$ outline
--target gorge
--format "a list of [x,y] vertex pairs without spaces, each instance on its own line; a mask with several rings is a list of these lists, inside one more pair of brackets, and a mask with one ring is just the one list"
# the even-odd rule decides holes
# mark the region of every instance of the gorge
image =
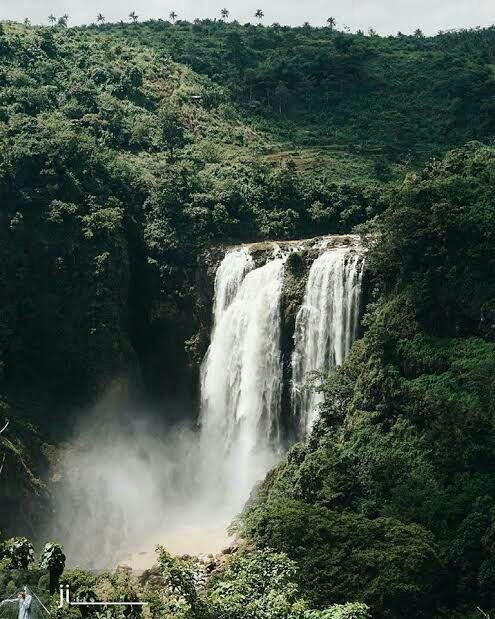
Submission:
[[[199,270],[211,280],[210,302],[204,306],[212,312],[210,343],[199,370],[200,394],[196,424],[190,427],[183,423],[164,426],[160,420],[151,421],[145,408],[127,410],[111,393],[77,429],[75,442],[66,450],[58,467],[62,482],[54,485],[57,509],[57,535],[64,531],[64,544],[74,562],[99,568],[124,560],[138,568],[147,567],[153,560],[153,545],[160,541],[176,552],[219,551],[227,542],[225,531],[233,517],[241,510],[254,487],[295,441],[305,437],[317,415],[319,395],[305,385],[315,373],[328,371],[342,362],[358,332],[365,253],[357,236],[347,235],[286,242],[266,242],[208,251]],[[120,531],[119,545],[110,541],[114,530]],[[82,547],[79,539],[93,540]]]

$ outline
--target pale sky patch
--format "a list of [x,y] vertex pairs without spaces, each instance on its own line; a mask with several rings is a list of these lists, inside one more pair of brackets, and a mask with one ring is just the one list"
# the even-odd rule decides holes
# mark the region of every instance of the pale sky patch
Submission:
[[441,30],[487,26],[495,23],[495,5],[493,0],[371,0],[308,0],[304,2],[299,0],[212,0],[11,0],[0,0],[0,20],[8,19],[21,21],[27,17],[34,23],[48,23],[47,17],[51,13],[57,16],[66,13],[70,15],[70,24],[92,23],[100,11],[110,21],[126,20],[133,9],[142,19],[159,18],[166,19],[171,10],[177,12],[181,18],[191,20],[195,18],[219,17],[220,9],[224,7],[230,11],[230,19],[236,19],[242,23],[249,21],[255,22],[254,15],[256,9],[261,8],[265,14],[264,24],[280,23],[298,26],[307,21],[314,25],[323,25],[329,16],[335,17],[340,28],[346,25],[352,30],[373,28],[383,34],[395,34],[398,30],[408,34],[420,27],[426,34],[434,34]]

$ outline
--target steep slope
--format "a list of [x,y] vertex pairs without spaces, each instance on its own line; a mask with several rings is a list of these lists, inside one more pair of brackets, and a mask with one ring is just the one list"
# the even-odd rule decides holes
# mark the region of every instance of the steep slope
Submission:
[[365,319],[366,331],[341,369],[326,380],[320,419],[307,443],[294,446],[283,463],[269,475],[241,519],[240,531],[260,546],[286,552],[300,567],[300,584],[314,605],[321,606],[351,598],[370,604],[374,617],[475,617],[477,605],[491,613],[495,605],[493,594],[493,539],[495,508],[494,462],[495,448],[493,390],[495,386],[495,243],[495,213],[493,205],[495,150],[473,143],[428,166],[422,173],[409,176],[395,193],[390,206],[372,227],[372,246],[367,260],[378,291]]
[[[190,282],[199,250],[207,244],[261,238],[296,238],[316,232],[344,231],[382,208],[379,186],[352,186],[317,177],[303,178],[290,162],[274,166],[257,156],[267,137],[247,127],[235,107],[224,105],[226,94],[211,82],[150,48],[128,47],[115,38],[96,36],[92,31],[28,28],[9,23],[0,30],[2,94],[0,100],[1,177],[2,219],[2,280],[10,299],[2,309],[2,345],[4,385],[23,390],[27,386],[83,403],[112,377],[133,364],[136,355],[162,355],[162,350],[149,350],[158,339],[168,340],[164,325],[170,318],[181,335],[169,343],[180,358],[184,339],[193,333],[187,324],[178,325],[191,306]],[[161,375],[154,383],[164,383]]]

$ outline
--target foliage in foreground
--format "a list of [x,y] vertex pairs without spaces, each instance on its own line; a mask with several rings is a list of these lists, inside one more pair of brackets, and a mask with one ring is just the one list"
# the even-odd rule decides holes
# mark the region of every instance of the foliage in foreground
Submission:
[[0,570],[10,571],[11,570],[27,570],[36,568],[47,571],[49,575],[49,585],[51,594],[58,588],[59,580],[64,570],[66,557],[61,546],[58,544],[50,542],[46,543],[36,561],[33,544],[26,537],[16,537],[4,541],[0,543]]
[[195,559],[172,557],[164,548],[159,548],[159,562],[164,578],[165,586],[157,593],[160,600],[158,616],[164,619],[180,618],[191,619],[369,619],[368,606],[358,603],[333,606],[321,611],[309,610],[306,601],[301,597],[296,582],[297,566],[284,553],[276,552],[266,548],[262,550],[244,549],[229,558],[223,566],[207,578]]
[[[47,543],[36,564],[32,544],[25,538],[14,538],[3,543],[0,555],[2,571],[33,570],[37,568],[50,571],[51,611],[57,619],[122,619],[137,619],[142,616],[157,619],[371,619],[367,605],[356,603],[334,605],[321,611],[309,609],[307,602],[303,599],[296,583],[297,565],[283,553],[265,549],[243,548],[215,566],[213,572],[210,565],[195,557],[174,557],[162,547],[158,547],[158,565],[138,579],[129,568],[120,567],[113,573],[92,573],[79,569],[64,571],[65,559],[62,548],[58,544]],[[139,607],[128,607],[121,616],[121,609],[114,607],[103,608],[101,613],[93,613],[89,607],[69,607],[57,608],[59,581],[69,585],[72,599],[82,601],[145,601],[150,605],[142,611]]]

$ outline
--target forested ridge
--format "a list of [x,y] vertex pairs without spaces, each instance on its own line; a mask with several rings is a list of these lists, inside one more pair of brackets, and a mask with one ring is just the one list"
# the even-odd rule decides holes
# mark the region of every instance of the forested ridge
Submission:
[[275,24],[270,27],[232,22],[205,20],[172,23],[158,20],[141,24],[101,25],[90,30],[166,51],[176,61],[186,64],[228,90],[251,114],[258,113],[261,126],[278,137],[304,146],[329,147],[344,146],[357,153],[383,155],[393,161],[408,158],[423,159],[474,137],[486,136],[493,131],[493,28],[443,33],[435,37],[424,37],[420,31],[408,36],[385,37],[336,31],[333,27],[315,28],[307,25],[295,29]]
[[[494,29],[384,38],[311,27],[255,26],[219,21],[152,22],[67,28],[0,24],[0,278],[3,295],[0,311],[0,415],[11,420],[8,430],[0,435],[1,528],[6,534],[35,533],[40,510],[50,509],[45,476],[53,446],[78,410],[94,402],[113,379],[126,375],[154,402],[191,391],[205,343],[198,340],[198,259],[207,246],[268,239],[295,239],[358,229],[367,241],[370,299],[363,322],[363,333],[343,367],[324,380],[321,418],[308,441],[297,445],[257,489],[234,527],[248,544],[199,596],[194,586],[196,565],[160,552],[161,576],[181,600],[150,597],[161,616],[262,619],[400,617],[475,617],[494,610],[495,445],[493,400],[495,369],[495,151],[491,145],[495,124]],[[27,549],[6,543],[1,552],[6,566]],[[97,587],[91,576],[75,573],[74,587]],[[317,611],[350,601],[356,605]],[[114,579],[115,590],[129,585]]]

